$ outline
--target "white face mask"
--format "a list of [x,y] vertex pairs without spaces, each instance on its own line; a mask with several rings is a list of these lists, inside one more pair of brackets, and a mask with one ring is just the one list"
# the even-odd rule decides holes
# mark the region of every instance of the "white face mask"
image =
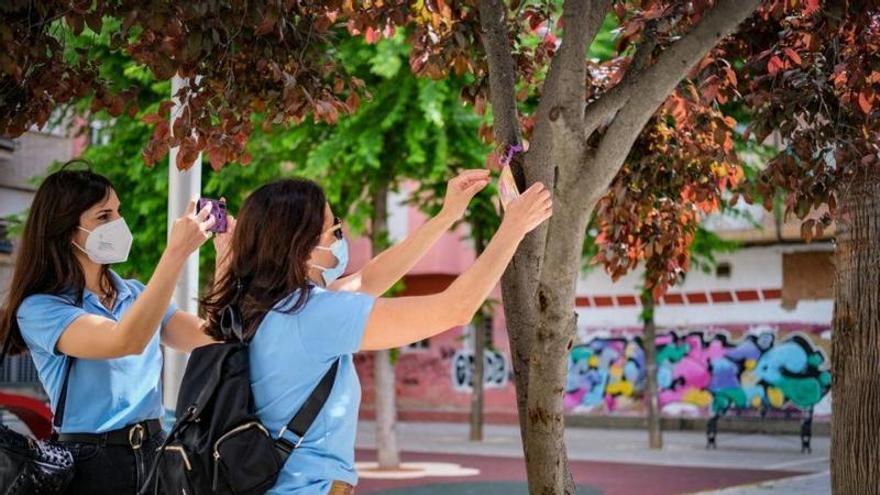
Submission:
[[90,231],[82,227],[77,228],[89,233],[84,248],[73,242],[73,244],[82,251],[95,263],[103,265],[125,262],[128,258],[133,239],[132,235],[124,219],[123,217],[101,225]]

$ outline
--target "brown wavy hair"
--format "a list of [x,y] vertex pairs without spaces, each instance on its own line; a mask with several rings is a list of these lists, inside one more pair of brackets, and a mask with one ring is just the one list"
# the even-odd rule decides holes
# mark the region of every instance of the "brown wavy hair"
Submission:
[[323,230],[326,200],[324,192],[317,183],[305,179],[283,179],[262,186],[250,194],[240,209],[231,249],[231,259],[226,274],[214,284],[214,288],[201,301],[207,320],[206,333],[216,340],[228,340],[229,336],[224,334],[219,325],[224,309],[230,305],[237,308],[245,338],[251,338],[265,315],[282,300],[299,290],[298,297],[276,310],[290,313],[298,311],[305,305],[311,292],[309,283],[307,262],[313,249],[318,245]]
[[[31,295],[42,293],[73,296],[72,303],[82,305],[85,282],[85,276],[72,246],[72,238],[80,222],[80,216],[91,207],[105,200],[115,188],[107,178],[91,171],[91,164],[81,158],[65,163],[59,171],[48,176],[39,187],[32,202],[17,251],[11,284],[0,314],[0,338],[4,342],[11,337],[10,354],[16,354],[26,350],[17,321],[17,311],[24,299]],[[109,266],[103,265],[101,281],[102,289],[115,297],[116,289],[113,285]],[[86,170],[72,170],[77,166],[85,166]]]

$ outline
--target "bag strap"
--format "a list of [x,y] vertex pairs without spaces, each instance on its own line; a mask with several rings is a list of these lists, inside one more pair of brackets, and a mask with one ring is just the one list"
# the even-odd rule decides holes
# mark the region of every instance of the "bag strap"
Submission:
[[77,358],[67,355],[68,360],[64,376],[61,393],[59,397],[58,404],[53,419],[53,427],[59,432],[63,421],[66,404],[69,383],[70,373],[74,362]]
[[[299,446],[308,430],[314,422],[327,400],[334,384],[340,359],[335,361],[312,392],[298,412],[280,432],[276,441],[276,445],[281,454],[283,463],[292,452]],[[284,431],[291,431],[299,438],[295,445],[283,437]]]
[[[61,393],[59,398],[57,410],[53,417],[53,426],[56,430],[60,430],[63,420],[70,374],[73,363],[76,358],[68,355],[68,360],[64,375]],[[7,334],[0,356],[0,368],[4,364],[12,344],[12,331]]]
[[2,352],[0,352],[0,368],[3,364],[11,347],[12,340],[11,329],[7,335],[3,345]]

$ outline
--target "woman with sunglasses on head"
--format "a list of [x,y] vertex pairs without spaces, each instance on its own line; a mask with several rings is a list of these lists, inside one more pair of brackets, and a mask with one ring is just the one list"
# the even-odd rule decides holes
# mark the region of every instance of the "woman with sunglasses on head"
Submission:
[[[133,238],[121,214],[120,201],[109,179],[88,170],[74,170],[69,166],[84,162],[74,161],[47,177],[36,192],[22,235],[11,284],[0,318],[0,334],[11,353],[29,351],[56,416],[59,440],[74,453],[75,475],[67,493],[108,494],[135,493],[144,479],[163,436],[158,419],[163,413],[161,387],[162,354],[159,342],[185,352],[213,341],[202,330],[203,321],[196,316],[177,310],[170,299],[186,258],[212,236],[209,231],[214,221],[208,208],[197,212],[193,200],[184,215],[174,222],[165,250],[148,283],[122,279],[109,265],[126,261]],[[216,242],[219,250],[228,243],[224,239]],[[218,251],[218,260],[227,253]]]
[[[361,271],[340,280],[347,258],[347,243],[320,186],[309,180],[287,179],[258,188],[244,201],[233,237],[229,270],[202,302],[207,311],[207,331],[217,340],[225,339],[220,320],[230,306],[236,309],[249,346],[251,386],[259,419],[268,430],[294,448],[284,466],[276,484],[268,493],[304,495],[345,495],[353,493],[358,478],[354,468],[354,443],[361,392],[352,357],[353,352],[386,349],[403,346],[468,323],[498,282],[523,237],[552,215],[550,193],[538,183],[508,205],[502,224],[482,255],[442,293],[428,296],[388,298],[380,297],[420,258],[440,233],[415,231],[411,237],[377,257]],[[312,426],[300,438],[286,427],[327,372],[337,366],[331,391]],[[446,214],[462,215],[470,197],[487,184],[488,176],[481,172],[451,185],[444,207]],[[446,228],[448,220],[434,220]]]

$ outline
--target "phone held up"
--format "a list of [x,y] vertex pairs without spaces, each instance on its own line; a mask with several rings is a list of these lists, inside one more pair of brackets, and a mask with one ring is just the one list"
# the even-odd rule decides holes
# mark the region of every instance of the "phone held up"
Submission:
[[214,225],[209,230],[214,233],[225,233],[227,230],[227,217],[226,204],[224,200],[218,200],[206,198],[198,198],[196,211],[201,211],[206,205],[211,204],[211,214],[216,219]]
[[518,197],[520,193],[517,186],[509,165],[505,165],[502,169],[498,181],[498,191],[502,209],[506,211],[508,204]]

